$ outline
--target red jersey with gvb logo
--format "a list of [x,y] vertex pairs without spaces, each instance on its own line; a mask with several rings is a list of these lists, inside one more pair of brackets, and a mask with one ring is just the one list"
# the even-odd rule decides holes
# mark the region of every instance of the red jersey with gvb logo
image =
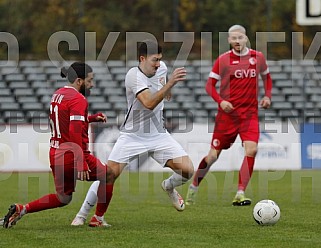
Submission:
[[[253,141],[257,143],[259,138],[258,105],[258,83],[260,75],[265,76],[269,74],[268,66],[262,53],[248,48],[246,53],[241,55],[237,54],[233,49],[219,56],[215,62],[209,77],[215,80],[209,81],[214,84],[207,84],[207,87],[212,87],[210,91],[213,98],[219,104],[224,100],[232,104],[234,109],[228,113],[224,112],[220,106],[216,118],[214,131],[212,139],[212,147],[215,149],[228,149],[235,140],[238,133],[243,141]],[[270,78],[265,86],[265,92],[268,97],[271,97]],[[216,92],[215,85],[220,80],[219,94]]]
[[247,54],[241,56],[234,53],[233,49],[221,55],[215,62],[209,77],[215,78],[220,81],[220,90],[219,94],[221,99],[231,102],[236,111],[240,114],[249,111],[253,111],[257,112],[258,106],[258,80],[260,74],[265,75],[269,73],[265,58],[262,53],[251,49],[249,49]]

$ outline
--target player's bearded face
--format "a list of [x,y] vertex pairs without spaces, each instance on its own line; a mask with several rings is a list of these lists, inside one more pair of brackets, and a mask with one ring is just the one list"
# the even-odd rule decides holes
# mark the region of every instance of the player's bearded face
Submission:
[[246,44],[248,40],[247,36],[244,33],[235,31],[230,33],[229,34],[228,40],[233,49],[238,52],[242,52],[246,46]]
[[86,97],[90,95],[90,89],[86,89],[85,83],[83,83],[80,88],[79,92]]
[[88,75],[83,81],[82,79],[83,83],[80,87],[80,88],[79,92],[85,96],[86,97],[88,97],[90,94],[90,90],[93,86],[93,73],[88,73]]

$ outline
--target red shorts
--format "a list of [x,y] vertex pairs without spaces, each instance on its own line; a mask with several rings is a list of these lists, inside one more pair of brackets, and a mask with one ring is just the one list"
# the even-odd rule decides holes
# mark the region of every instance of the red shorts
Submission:
[[212,148],[217,150],[228,149],[235,141],[238,134],[242,141],[252,141],[258,143],[259,137],[259,125],[258,114],[254,112],[248,113],[242,114],[244,115],[239,115],[235,113],[228,114],[219,110],[215,120],[215,125],[211,145]]
[[[69,152],[62,153],[57,151],[56,149],[50,149],[50,166],[53,173],[56,191],[59,194],[71,195],[75,191],[77,176],[77,169],[74,160],[73,153]],[[94,181],[99,180],[106,183],[107,166],[98,159],[89,153],[88,152],[85,156],[86,161],[90,170],[89,174],[90,178],[89,182],[90,181]]]

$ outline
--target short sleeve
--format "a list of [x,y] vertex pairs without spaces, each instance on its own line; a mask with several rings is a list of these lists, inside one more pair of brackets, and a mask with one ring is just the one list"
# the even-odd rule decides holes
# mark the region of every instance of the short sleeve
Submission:
[[131,90],[135,95],[144,89],[149,88],[148,85],[147,77],[136,67],[129,70],[125,78],[125,84],[126,88]]

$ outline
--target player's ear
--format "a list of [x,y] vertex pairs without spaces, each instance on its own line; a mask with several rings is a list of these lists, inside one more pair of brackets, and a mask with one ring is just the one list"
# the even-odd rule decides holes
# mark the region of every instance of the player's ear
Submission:
[[139,62],[143,62],[146,58],[145,57],[141,55],[139,58]]

